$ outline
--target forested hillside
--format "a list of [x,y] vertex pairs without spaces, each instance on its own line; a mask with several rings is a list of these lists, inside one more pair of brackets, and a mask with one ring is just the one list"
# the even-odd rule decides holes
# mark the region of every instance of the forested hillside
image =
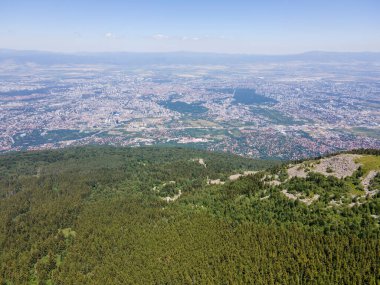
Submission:
[[136,148],[83,147],[48,151],[11,153],[0,156],[0,284],[256,284],[380,284],[380,195],[378,190],[380,183],[380,152],[362,150],[355,153],[287,164],[276,161],[254,160],[231,155],[179,148]]

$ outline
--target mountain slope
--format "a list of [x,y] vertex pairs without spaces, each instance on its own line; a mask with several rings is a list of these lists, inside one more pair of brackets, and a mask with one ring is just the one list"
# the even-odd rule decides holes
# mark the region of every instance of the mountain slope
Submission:
[[[366,195],[361,183],[371,171],[376,171],[380,157],[376,154],[359,154],[362,172],[358,168],[342,179],[309,170],[306,178],[289,176],[289,169],[296,166],[300,171],[325,163],[320,160],[302,162],[298,165],[279,164],[275,161],[252,160],[230,155],[178,148],[133,148],[85,147],[52,151],[11,153],[0,157],[0,277],[3,284],[260,284],[376,284],[380,277],[378,269],[380,199],[378,194]],[[368,183],[376,189],[377,175]],[[310,199],[316,195],[320,197],[307,204],[303,199]],[[342,202],[334,205],[331,200]]]

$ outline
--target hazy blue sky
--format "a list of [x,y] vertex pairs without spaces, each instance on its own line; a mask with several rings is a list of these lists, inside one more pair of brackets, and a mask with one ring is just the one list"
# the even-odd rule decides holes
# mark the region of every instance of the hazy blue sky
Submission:
[[251,1],[235,0],[228,1],[218,0],[173,0],[137,1],[97,0],[44,0],[0,0],[0,48],[29,49],[60,51],[197,51],[215,52],[272,54],[277,53],[294,53],[313,50],[344,51],[380,51],[380,0],[273,0]]

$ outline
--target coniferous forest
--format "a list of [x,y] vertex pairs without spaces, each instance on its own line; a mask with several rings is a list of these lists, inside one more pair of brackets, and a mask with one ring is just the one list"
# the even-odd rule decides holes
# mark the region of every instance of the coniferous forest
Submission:
[[[187,149],[159,147],[132,148],[87,147],[58,150],[12,153],[0,155],[0,284],[238,284],[380,284],[380,230],[379,225],[380,193],[359,201],[351,200],[349,193],[361,190],[358,180],[366,169],[358,169],[352,176],[342,179],[310,172],[306,178],[287,177],[285,162],[270,160],[254,160],[232,155]],[[287,198],[281,191],[285,187],[291,193],[301,193],[307,197],[318,194],[319,200],[309,204]],[[276,176],[282,184],[265,183],[269,176]],[[356,152],[380,157],[377,151],[360,150]],[[251,171],[235,180],[228,176]],[[376,187],[380,179],[375,177],[370,187]],[[332,206],[331,200],[342,202],[340,206]]]

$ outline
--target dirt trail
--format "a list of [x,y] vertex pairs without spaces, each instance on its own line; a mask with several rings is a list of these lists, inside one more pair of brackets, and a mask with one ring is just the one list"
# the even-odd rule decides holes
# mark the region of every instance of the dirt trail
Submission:
[[208,185],[221,185],[225,184],[225,182],[220,180],[221,179],[214,179],[216,180],[208,179],[207,182]]
[[379,189],[374,189],[376,190],[369,191],[369,187],[371,180],[380,172],[373,170],[371,170],[363,179],[361,182],[362,185],[366,193],[366,195],[372,196],[379,192]]
[[306,178],[307,174],[302,164],[298,164],[296,165],[291,167],[287,169],[287,171],[289,178],[296,177],[302,178]]
[[286,189],[284,190],[282,190],[281,193],[283,193],[288,199],[293,200],[298,200],[303,203],[309,206],[310,205],[314,202],[318,200],[320,196],[321,195],[316,194],[312,197],[305,198],[301,199],[301,197],[300,199],[301,193],[298,193],[295,195],[291,193],[288,193]]
[[231,175],[230,175],[228,179],[231,181],[237,180],[238,179],[243,176],[253,175],[254,174],[258,172],[259,171],[244,171],[243,174],[239,173]]
[[162,200],[163,200],[169,203],[169,202],[173,202],[177,200],[182,194],[181,190],[179,190],[178,194],[174,195],[173,197],[167,196],[168,197],[163,197]]

